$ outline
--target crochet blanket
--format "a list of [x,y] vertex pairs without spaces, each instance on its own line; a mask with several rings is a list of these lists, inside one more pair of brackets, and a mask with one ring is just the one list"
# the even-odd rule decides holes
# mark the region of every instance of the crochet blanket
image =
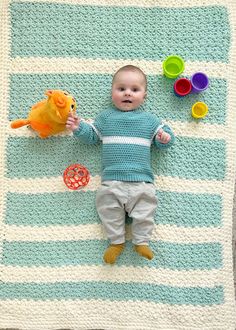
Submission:
[[[0,186],[0,328],[14,328],[29,330],[81,329],[186,330],[233,330],[235,325],[235,307],[232,262],[232,212],[236,154],[236,114],[235,45],[236,5],[234,0],[126,0],[122,1],[106,0],[0,0],[1,48],[0,53],[1,94],[0,101]],[[148,78],[148,97],[144,105],[144,111],[149,111],[164,119],[176,133],[176,144],[167,151],[152,150],[152,164],[159,203],[155,218],[155,228],[150,244],[156,255],[152,261],[146,261],[135,253],[130,242],[130,225],[127,223],[127,244],[124,252],[115,266],[103,264],[102,256],[108,242],[95,209],[95,195],[100,182],[101,158],[101,145],[85,145],[67,132],[47,139],[40,139],[27,127],[16,130],[10,129],[9,121],[26,117],[31,105],[42,99],[45,89],[66,89],[77,98],[79,115],[90,121],[109,104],[112,74],[124,64],[135,64],[145,71]],[[163,77],[162,62],[169,54],[176,54],[185,59],[185,70],[181,76],[188,77],[197,71],[203,71],[209,76],[210,86],[205,92],[180,98],[173,94],[173,80]],[[79,191],[68,190],[62,179],[63,171],[72,163],[79,163],[87,167],[91,175],[90,184]],[[208,116],[201,120],[192,119],[191,108],[196,101],[204,101],[209,107]]]

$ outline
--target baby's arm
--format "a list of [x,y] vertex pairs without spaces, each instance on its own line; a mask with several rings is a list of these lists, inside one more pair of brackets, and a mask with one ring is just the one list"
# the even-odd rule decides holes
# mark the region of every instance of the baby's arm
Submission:
[[158,148],[165,149],[173,145],[175,140],[175,137],[173,132],[169,126],[165,125],[163,125],[163,127],[159,129],[154,139],[154,143]]
[[98,142],[100,138],[99,137],[97,133],[98,133],[95,127],[92,125],[82,120],[78,117],[71,114],[69,114],[66,124],[66,128],[72,131],[74,136],[78,137],[79,138],[85,143],[90,144],[94,144]]

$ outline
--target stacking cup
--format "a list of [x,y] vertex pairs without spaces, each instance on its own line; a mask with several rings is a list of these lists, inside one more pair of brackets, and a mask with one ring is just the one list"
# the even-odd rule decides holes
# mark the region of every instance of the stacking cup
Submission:
[[205,103],[201,102],[196,102],[192,107],[192,116],[197,119],[203,118],[207,115],[208,111],[208,107]]
[[174,86],[174,91],[176,95],[182,97],[187,95],[191,92],[191,88],[192,88],[190,80],[186,78],[179,78],[179,79],[175,81]]
[[168,57],[167,57],[163,63],[163,72],[166,77],[173,79],[177,78],[184,70],[184,62],[182,58],[176,55],[172,55]]
[[192,93],[199,93],[207,89],[209,85],[209,80],[206,74],[205,74],[201,72],[197,72],[193,74],[190,79],[191,80],[192,88]]

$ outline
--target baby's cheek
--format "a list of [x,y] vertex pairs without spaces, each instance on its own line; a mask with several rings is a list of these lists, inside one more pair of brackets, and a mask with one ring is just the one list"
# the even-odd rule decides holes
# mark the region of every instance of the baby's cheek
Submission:
[[112,95],[112,100],[115,101],[117,100],[117,95],[118,94],[114,93]]

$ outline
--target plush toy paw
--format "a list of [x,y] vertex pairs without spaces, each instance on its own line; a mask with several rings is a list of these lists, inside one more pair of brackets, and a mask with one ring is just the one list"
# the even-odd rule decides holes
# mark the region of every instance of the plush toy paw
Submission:
[[116,260],[120,254],[121,254],[124,249],[125,244],[123,243],[121,244],[111,244],[107,249],[104,254],[103,258],[106,263],[113,264],[117,261]]
[[135,247],[134,248],[137,253],[142,256],[150,260],[154,257],[154,254],[148,245],[135,245]]

